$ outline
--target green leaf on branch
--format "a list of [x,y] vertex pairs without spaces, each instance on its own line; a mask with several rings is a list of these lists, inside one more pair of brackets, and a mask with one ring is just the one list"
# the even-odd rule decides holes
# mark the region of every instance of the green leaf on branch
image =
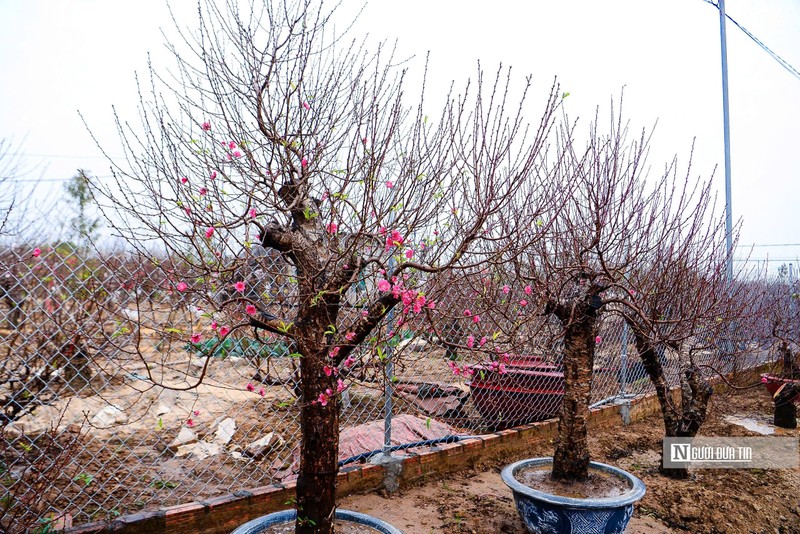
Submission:
[[282,320],[278,326],[278,330],[284,334],[288,334],[289,331],[293,325],[293,322],[285,323]]

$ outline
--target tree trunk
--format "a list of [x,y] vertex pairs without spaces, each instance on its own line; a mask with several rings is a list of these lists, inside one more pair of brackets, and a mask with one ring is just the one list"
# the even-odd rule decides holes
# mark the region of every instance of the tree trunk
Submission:
[[796,379],[800,378],[800,369],[795,362],[795,357],[787,342],[783,341],[778,349],[782,356],[782,377],[792,379]]
[[[706,418],[708,402],[713,390],[701,375],[697,368],[693,367],[686,371],[681,380],[681,401],[679,405],[674,405],[664,373],[663,361],[659,356],[659,351],[642,333],[633,327],[634,336],[637,349],[646,371],[656,391],[662,413],[666,437],[672,437],[691,438],[695,437]],[[659,472],[668,477],[675,479],[685,479],[689,477],[688,468],[664,468],[663,457]]]
[[302,534],[332,534],[335,509],[335,482],[338,471],[339,419],[338,398],[333,376],[326,376],[324,366],[328,364],[324,340],[320,334],[326,328],[317,326],[317,332],[309,332],[309,338],[318,342],[323,339],[319,346],[303,346],[303,335],[298,335],[298,346],[301,357],[302,390],[300,423],[302,431],[299,474],[296,489],[296,507],[297,511],[296,532]]
[[582,313],[576,311],[577,318],[573,316],[567,323],[564,339],[565,344],[563,361],[564,371],[564,397],[559,422],[559,432],[558,441],[554,455],[552,476],[556,479],[577,480],[584,480],[588,477],[589,455],[587,438],[589,406],[591,397],[592,375],[594,362],[596,311],[591,309]]
[[778,427],[792,429],[797,428],[796,408],[793,402],[794,397],[800,392],[795,384],[787,383],[778,391],[774,398],[774,424]]

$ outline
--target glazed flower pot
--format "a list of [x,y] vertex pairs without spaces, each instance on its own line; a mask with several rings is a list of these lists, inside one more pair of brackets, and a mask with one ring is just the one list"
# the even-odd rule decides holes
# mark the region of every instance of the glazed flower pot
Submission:
[[[266,515],[250,521],[238,527],[230,534],[260,534],[268,527],[282,524],[283,523],[294,523],[296,516],[296,510],[287,510]],[[383,534],[403,534],[400,530],[378,519],[365,514],[341,509],[337,509],[335,513],[336,519],[370,527]]]
[[600,498],[578,498],[558,496],[543,492],[527,486],[518,481],[514,475],[525,468],[548,467],[552,466],[553,458],[536,458],[519,461],[504,468],[501,474],[504,483],[511,488],[519,514],[529,531],[538,534],[614,534],[623,533],[633,513],[633,504],[645,495],[645,484],[636,477],[620,469],[597,462],[591,462],[590,468],[610,474],[624,481],[628,488],[622,495],[616,497]]
[[556,416],[560,410],[564,393],[562,366],[544,361],[540,357],[515,355],[511,357],[502,371],[486,363],[471,366],[473,377],[467,384],[470,388],[473,403],[489,427],[499,429],[548,419]]
[[[787,384],[793,384],[800,387],[800,380],[794,379],[790,379],[768,374],[761,374],[761,381],[765,386],[768,392],[774,397],[781,388]],[[795,404],[800,404],[800,393],[791,399]]]

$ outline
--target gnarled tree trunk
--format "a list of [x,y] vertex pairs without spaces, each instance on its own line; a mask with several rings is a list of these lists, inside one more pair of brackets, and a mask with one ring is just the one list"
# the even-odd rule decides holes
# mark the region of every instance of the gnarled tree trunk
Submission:
[[[666,437],[672,437],[691,438],[695,437],[706,418],[708,401],[713,392],[712,388],[702,376],[698,368],[693,366],[686,370],[681,378],[681,401],[677,406],[673,401],[657,349],[641,331],[634,326],[632,328],[637,349],[646,371],[656,391],[662,413]],[[664,468],[663,460],[659,471],[668,477],[678,479],[686,479],[689,475],[688,468]]]

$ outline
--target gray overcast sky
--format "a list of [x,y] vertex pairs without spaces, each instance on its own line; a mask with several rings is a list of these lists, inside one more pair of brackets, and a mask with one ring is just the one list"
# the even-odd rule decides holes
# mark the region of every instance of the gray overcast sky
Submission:
[[[655,173],[674,153],[685,164],[692,142],[696,138],[693,174],[707,178],[718,164],[715,178],[724,203],[719,18],[716,8],[701,0],[549,0],[511,1],[372,0],[356,27],[376,39],[398,39],[401,54],[422,57],[430,50],[431,94],[442,94],[450,80],[463,80],[474,74],[477,59],[489,71],[499,63],[512,66],[518,74],[533,73],[535,85],[544,92],[557,74],[563,90],[571,92],[566,107],[572,115],[590,119],[597,105],[606,108],[625,86],[625,114],[635,128],[657,125],[650,162]],[[39,165],[44,179],[67,179],[80,167],[102,177],[109,171],[76,113],[79,109],[105,144],[116,144],[111,105],[125,118],[136,121],[135,71],[145,75],[148,51],[156,64],[167,65],[160,28],[172,33],[164,1],[64,0],[1,0],[0,5],[0,138],[13,138],[24,153],[25,165]],[[728,27],[732,145],[734,219],[743,218],[743,244],[800,243],[798,218],[800,166],[800,82],[729,22]],[[727,12],[795,67],[800,69],[800,3],[796,0],[727,0]],[[800,246],[754,249],[753,258],[794,259],[800,257]],[[194,26],[193,1],[175,0],[172,5],[187,26]],[[37,184],[37,195],[62,188],[58,181]],[[345,11],[360,6],[360,2],[345,0]]]

